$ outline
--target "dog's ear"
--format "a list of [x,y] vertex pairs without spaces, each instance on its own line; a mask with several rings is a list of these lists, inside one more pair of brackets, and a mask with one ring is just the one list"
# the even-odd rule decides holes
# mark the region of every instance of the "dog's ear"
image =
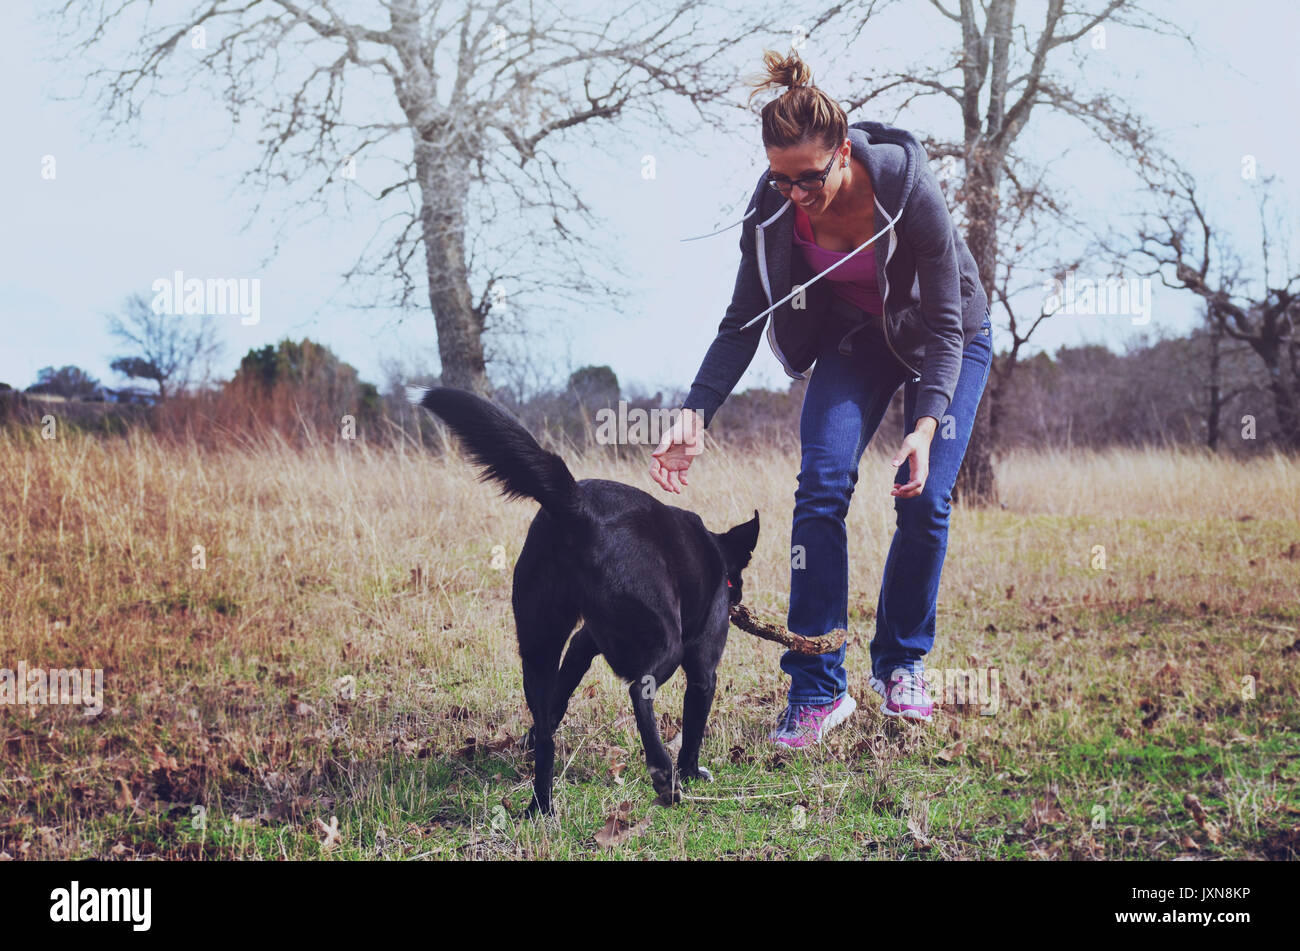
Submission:
[[732,530],[739,532],[747,553],[751,553],[756,546],[760,527],[759,516],[759,512],[755,508],[754,517],[750,521]]
[[757,542],[759,530],[759,512],[755,510],[754,518],[747,522],[733,527],[719,538],[726,553],[730,570],[738,571],[748,565]]

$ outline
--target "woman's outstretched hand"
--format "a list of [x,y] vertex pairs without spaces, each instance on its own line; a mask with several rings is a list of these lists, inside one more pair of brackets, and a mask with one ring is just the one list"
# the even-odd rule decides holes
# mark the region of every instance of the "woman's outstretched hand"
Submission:
[[664,435],[656,450],[652,454],[650,472],[651,478],[666,491],[681,493],[681,487],[688,484],[685,474],[693,459],[703,451],[702,420],[694,410],[682,409],[677,419]]
[[891,494],[897,498],[914,498],[922,493],[928,474],[928,457],[934,426],[924,424],[933,423],[933,417],[926,416],[919,422],[917,430],[907,435],[904,439],[902,448],[897,452],[891,462],[892,467],[910,462],[910,479],[904,484],[895,484],[891,489]]

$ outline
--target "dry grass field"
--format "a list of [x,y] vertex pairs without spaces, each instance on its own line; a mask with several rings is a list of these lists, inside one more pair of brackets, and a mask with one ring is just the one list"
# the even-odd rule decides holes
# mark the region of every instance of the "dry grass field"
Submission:
[[[598,658],[559,729],[555,819],[525,821],[531,766],[518,741],[528,727],[509,605],[511,569],[537,505],[503,500],[460,458],[338,442],[295,451],[268,439],[216,453],[162,445],[139,433],[117,440],[71,435],[48,441],[16,428],[0,435],[0,666],[103,668],[104,708],[96,717],[75,706],[0,706],[0,858],[708,858],[1297,858],[1300,842],[1300,465],[1277,455],[1246,461],[1155,451],[1014,454],[997,464],[1005,510],[954,510],[932,668],[998,668],[1001,700],[994,716],[948,704],[926,725],[884,718],[865,678],[880,571],[893,528],[892,468],[869,449],[849,520],[852,569],[850,683],[860,711],[812,752],[777,754],[765,738],[784,702],[778,647],[732,629],[702,759],[717,776],[672,810],[655,806],[625,689]],[[763,531],[745,586],[749,605],[784,617],[796,456],[746,455],[711,446],[694,466],[686,495],[667,497],[644,474],[648,451],[627,462],[594,454],[566,457],[576,476],[620,479],[695,510],[718,532],[761,510]],[[666,737],[680,720],[680,673],[658,695]]]

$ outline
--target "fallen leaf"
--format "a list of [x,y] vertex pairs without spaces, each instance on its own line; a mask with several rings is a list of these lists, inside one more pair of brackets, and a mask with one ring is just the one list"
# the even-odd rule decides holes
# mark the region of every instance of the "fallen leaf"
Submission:
[[173,757],[168,755],[155,743],[152,751],[153,761],[156,768],[168,770],[178,770],[179,766],[177,760]]
[[729,752],[729,760],[734,764],[749,764],[755,762],[755,757],[744,749],[744,747],[738,745],[732,747]]
[[1222,835],[1217,825],[1211,821],[1205,809],[1196,795],[1189,792],[1184,797],[1183,804],[1188,809],[1197,825],[1205,834],[1212,844],[1219,844]]
[[615,812],[610,814],[603,829],[595,834],[596,843],[602,847],[611,847],[619,845],[631,838],[641,834],[649,825],[652,820],[648,817],[636,823],[631,822],[632,803],[624,800]]
[[484,748],[490,752],[502,752],[514,746],[520,739],[512,734],[508,731],[503,729],[493,739],[481,744]]
[[1025,830],[1034,834],[1046,826],[1067,822],[1069,817],[1066,813],[1059,808],[1054,790],[1049,789],[1043,799],[1034,801],[1031,805],[1030,816],[1025,825]]
[[126,808],[135,808],[136,800],[124,778],[117,776],[115,783],[117,790],[117,794],[116,798],[119,805]]
[[939,761],[949,764],[964,754],[967,745],[965,741],[959,741],[953,746],[938,753],[936,757]]
[[340,841],[340,831],[338,825],[338,821],[336,816],[330,816],[330,822],[327,826],[318,816],[315,821],[317,828],[325,834],[325,838],[321,844],[322,851],[328,852],[337,846]]

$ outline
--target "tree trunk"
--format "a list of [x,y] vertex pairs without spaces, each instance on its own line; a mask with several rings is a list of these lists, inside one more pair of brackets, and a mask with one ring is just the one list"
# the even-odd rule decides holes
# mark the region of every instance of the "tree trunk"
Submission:
[[[968,152],[965,188],[968,220],[966,241],[976,263],[985,292],[992,302],[998,249],[997,228],[999,205],[998,189],[1002,159],[995,149],[977,145]],[[999,501],[991,458],[996,435],[989,423],[989,405],[997,397],[991,390],[997,385],[991,372],[989,382],[977,413],[970,441],[953,492],[953,498],[968,506],[994,505]]]
[[952,492],[952,499],[966,506],[990,506],[999,502],[995,476],[992,466],[990,447],[992,439],[989,415],[985,402],[991,394],[986,393],[977,412],[969,445]]
[[1289,339],[1279,336],[1275,325],[1262,329],[1259,336],[1247,341],[1265,365],[1267,376],[1267,388],[1272,396],[1279,431],[1277,441],[1285,448],[1291,450],[1300,449],[1300,385],[1294,385],[1285,378],[1282,362],[1282,349],[1289,344]]
[[1274,398],[1274,407],[1279,427],[1279,442],[1290,451],[1300,450],[1300,400],[1296,399],[1300,395],[1284,380],[1279,366],[1269,366],[1269,389]]
[[491,388],[486,373],[482,340],[483,316],[475,307],[468,283],[464,249],[465,215],[462,197],[470,177],[469,169],[434,155],[426,143],[416,139],[416,167],[422,194],[421,225],[425,249],[430,303],[434,318],[442,370],[441,384],[491,396]]
[[1212,320],[1209,344],[1209,404],[1207,412],[1207,445],[1211,452],[1216,452],[1219,444],[1220,422],[1222,407],[1222,391],[1220,383],[1221,367],[1220,345],[1222,334],[1217,325]]

